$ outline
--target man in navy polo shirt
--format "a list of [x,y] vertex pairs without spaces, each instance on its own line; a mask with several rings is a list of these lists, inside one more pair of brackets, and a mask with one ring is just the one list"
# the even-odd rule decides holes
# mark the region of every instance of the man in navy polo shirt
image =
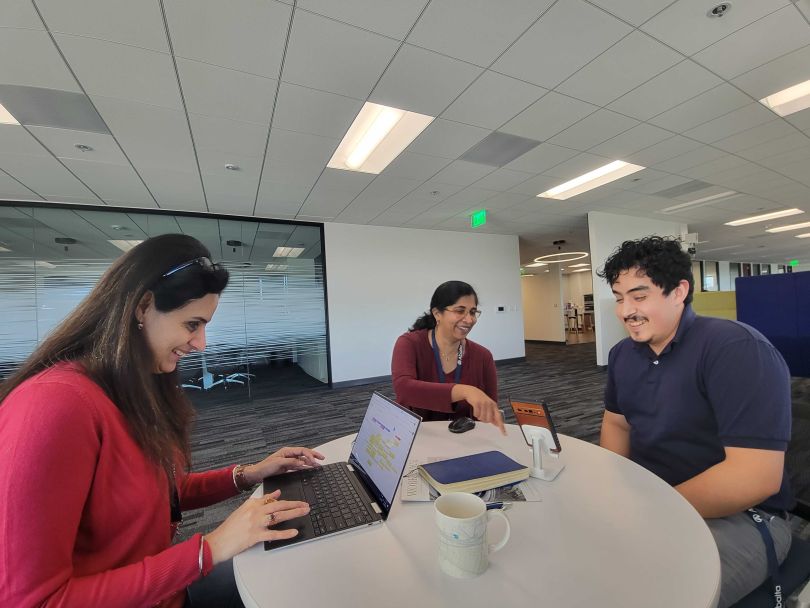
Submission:
[[721,607],[733,604],[765,581],[769,572],[765,541],[748,508],[755,507],[768,526],[780,564],[790,548],[791,534],[786,512],[793,504],[784,462],[791,426],[790,374],[782,356],[757,330],[738,322],[695,315],[690,305],[694,288],[690,259],[675,239],[649,237],[624,243],[610,256],[599,275],[607,280],[616,298],[616,314],[631,335],[610,350],[600,444],[652,471],[679,491],[705,519],[717,543],[721,561]]

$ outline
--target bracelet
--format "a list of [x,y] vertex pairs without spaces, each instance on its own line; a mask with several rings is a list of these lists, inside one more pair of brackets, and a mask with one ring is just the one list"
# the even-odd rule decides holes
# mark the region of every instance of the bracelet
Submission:
[[234,484],[237,490],[241,492],[246,492],[252,490],[254,486],[254,484],[249,483],[245,475],[245,469],[246,465],[240,464],[232,470]]
[[204,555],[204,537],[205,536],[201,535],[199,552],[198,557],[198,561],[199,573],[202,577],[203,573]]

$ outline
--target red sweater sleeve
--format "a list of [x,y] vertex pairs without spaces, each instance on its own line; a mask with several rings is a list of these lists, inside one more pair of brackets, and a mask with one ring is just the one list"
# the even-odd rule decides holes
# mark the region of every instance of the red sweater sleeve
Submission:
[[441,383],[432,378],[431,381],[420,379],[418,371],[419,345],[412,335],[404,334],[397,339],[392,356],[392,381],[398,402],[403,405],[449,413],[453,412],[451,394],[454,383]]
[[485,359],[483,365],[484,386],[481,388],[493,401],[498,402],[498,393],[497,372],[493,357],[488,350],[485,353]]
[[239,492],[234,485],[232,472],[236,465],[233,465],[225,468],[203,472],[185,474],[178,482],[178,493],[182,510],[194,509],[208,506],[222,501],[238,494]]
[[[200,535],[146,557],[142,554],[126,562],[127,550],[134,556],[141,538],[128,539],[127,522],[116,516],[116,510],[110,507],[106,516],[89,522],[82,517],[90,494],[104,487],[106,496],[129,481],[124,474],[114,480],[100,479],[97,473],[102,445],[105,416],[96,406],[99,397],[62,382],[39,382],[20,386],[0,406],[0,606],[36,606],[83,607],[92,606],[150,606],[171,598],[167,605],[182,605],[182,598],[175,595],[199,577],[198,559]],[[158,520],[152,525],[163,548],[168,544],[168,530]],[[122,541],[95,547],[94,535],[113,534]],[[114,567],[104,566],[105,560],[117,562]],[[85,572],[77,572],[80,563]]]

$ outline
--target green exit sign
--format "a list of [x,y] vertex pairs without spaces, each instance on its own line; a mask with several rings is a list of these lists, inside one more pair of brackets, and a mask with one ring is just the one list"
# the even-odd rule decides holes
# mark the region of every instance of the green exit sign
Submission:
[[470,217],[471,227],[476,228],[481,226],[485,224],[487,220],[487,213],[486,209],[482,209],[473,213]]
[[790,260],[789,265],[792,266],[797,266],[798,264],[798,260],[796,259],[792,259],[794,260]]

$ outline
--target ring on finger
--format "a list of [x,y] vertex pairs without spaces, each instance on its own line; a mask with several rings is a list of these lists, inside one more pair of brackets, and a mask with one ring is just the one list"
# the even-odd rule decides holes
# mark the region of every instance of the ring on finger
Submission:
[[275,513],[269,513],[266,517],[266,527],[269,528],[275,523],[276,519]]

